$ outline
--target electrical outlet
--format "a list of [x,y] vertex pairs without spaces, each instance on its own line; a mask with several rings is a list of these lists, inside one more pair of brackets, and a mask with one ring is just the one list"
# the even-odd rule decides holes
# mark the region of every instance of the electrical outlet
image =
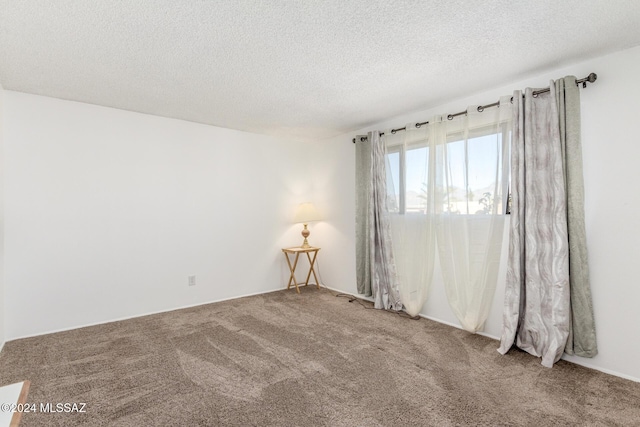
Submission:
[[196,284],[196,276],[194,275],[190,276],[188,276],[188,286],[195,286]]

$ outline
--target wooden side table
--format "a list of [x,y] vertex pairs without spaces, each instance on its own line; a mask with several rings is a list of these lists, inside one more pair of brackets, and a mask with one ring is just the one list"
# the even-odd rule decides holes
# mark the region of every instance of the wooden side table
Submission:
[[[319,282],[314,267],[317,255],[320,248],[314,247],[303,248],[301,247],[294,247],[290,248],[283,248],[282,251],[284,254],[290,270],[290,277],[288,283],[287,289],[294,285],[297,293],[300,293],[299,286],[308,286],[312,274],[313,274],[317,288],[320,289]],[[300,253],[306,254],[310,266],[305,282],[296,282],[295,273]],[[293,264],[291,262],[290,254],[295,256]]]

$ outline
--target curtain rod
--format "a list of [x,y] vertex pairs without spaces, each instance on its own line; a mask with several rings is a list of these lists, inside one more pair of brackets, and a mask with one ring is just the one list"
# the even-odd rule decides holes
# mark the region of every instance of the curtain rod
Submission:
[[[591,73],[586,77],[575,81],[577,85],[582,84],[585,89],[588,83],[586,82],[592,83],[597,80],[597,76],[595,73]],[[482,112],[486,108],[494,107],[499,105],[499,101],[493,103],[477,107],[477,112]],[[451,120],[455,117],[467,114],[467,110],[452,114],[447,115],[447,119]],[[549,92],[551,88],[545,88],[533,92],[534,97],[542,93]],[[406,125],[405,127],[393,129],[391,131],[392,134],[395,134],[396,132],[406,130]],[[428,121],[416,123],[415,126],[418,128],[429,123]],[[367,136],[359,138],[363,141],[367,139]],[[357,142],[355,138],[352,139],[353,143]],[[384,131],[380,135],[384,135]],[[513,96],[511,99],[513,103]]]

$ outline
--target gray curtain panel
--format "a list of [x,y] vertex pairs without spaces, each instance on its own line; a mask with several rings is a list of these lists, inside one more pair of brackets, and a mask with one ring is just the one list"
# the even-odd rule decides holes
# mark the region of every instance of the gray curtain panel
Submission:
[[372,154],[371,145],[367,139],[361,140],[367,136],[358,135],[356,139],[356,216],[356,267],[357,289],[358,293],[368,296],[372,296],[371,281],[371,273],[369,243],[370,239],[369,210],[371,194],[372,171],[371,168]]
[[[534,97],[532,88],[526,89],[524,99],[520,91],[514,92],[514,112],[511,160],[512,176],[512,202],[509,252],[502,334],[499,352],[505,354],[514,343],[523,350],[541,358],[544,366],[551,367],[562,355],[566,348],[576,351],[578,335],[582,349],[583,344],[595,350],[595,333],[589,288],[584,232],[583,190],[580,148],[579,100],[574,97],[575,78],[569,78],[550,83],[550,91]],[[576,304],[573,300],[574,291],[582,301]],[[570,238],[573,227],[577,227],[576,235]],[[574,253],[572,248],[574,244],[581,247]],[[580,321],[580,329],[570,330]],[[570,272],[577,275],[570,280]]]
[[569,252],[569,268],[571,311],[569,335],[565,349],[566,353],[584,357],[594,357],[597,353],[596,334],[589,275],[584,212],[584,194],[580,114],[580,92],[574,76],[569,76],[556,81],[556,103],[559,115],[559,125],[564,164],[564,169],[567,200],[567,213]]
[[505,293],[505,307],[500,352],[505,354],[515,342],[518,347],[542,359],[543,366],[550,367],[562,356],[569,333],[570,304],[568,247],[565,191],[562,154],[554,85],[551,81],[551,91],[534,98],[530,87],[526,89],[524,100],[520,91],[514,92],[514,126],[511,157],[512,178],[512,202],[509,255]]
[[357,148],[356,163],[356,236],[357,280],[358,292],[374,298],[374,307],[381,309],[401,310],[402,306],[399,295],[396,270],[393,255],[389,216],[387,206],[386,172],[385,165],[385,150],[384,145],[380,138],[379,132],[369,132],[366,140],[362,141],[357,137],[356,145],[363,145]]

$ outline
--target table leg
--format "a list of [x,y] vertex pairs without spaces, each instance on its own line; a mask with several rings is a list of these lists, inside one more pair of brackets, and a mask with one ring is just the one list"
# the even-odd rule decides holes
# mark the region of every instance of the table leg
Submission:
[[309,252],[307,252],[307,256],[309,261],[310,267],[306,280],[306,285],[308,285],[309,280],[311,276],[312,273],[313,275],[316,283],[317,289],[321,289],[320,288],[319,282],[314,268],[314,263],[315,263],[318,251],[317,250],[313,252],[313,259],[311,256]]
[[290,277],[288,283],[287,289],[290,289],[291,284],[294,284],[297,293],[300,293],[298,286],[298,284],[295,277],[295,271],[297,264],[299,256],[299,253],[296,253],[296,254],[293,266],[291,264],[290,259],[287,253],[285,252],[284,254],[290,269]]

